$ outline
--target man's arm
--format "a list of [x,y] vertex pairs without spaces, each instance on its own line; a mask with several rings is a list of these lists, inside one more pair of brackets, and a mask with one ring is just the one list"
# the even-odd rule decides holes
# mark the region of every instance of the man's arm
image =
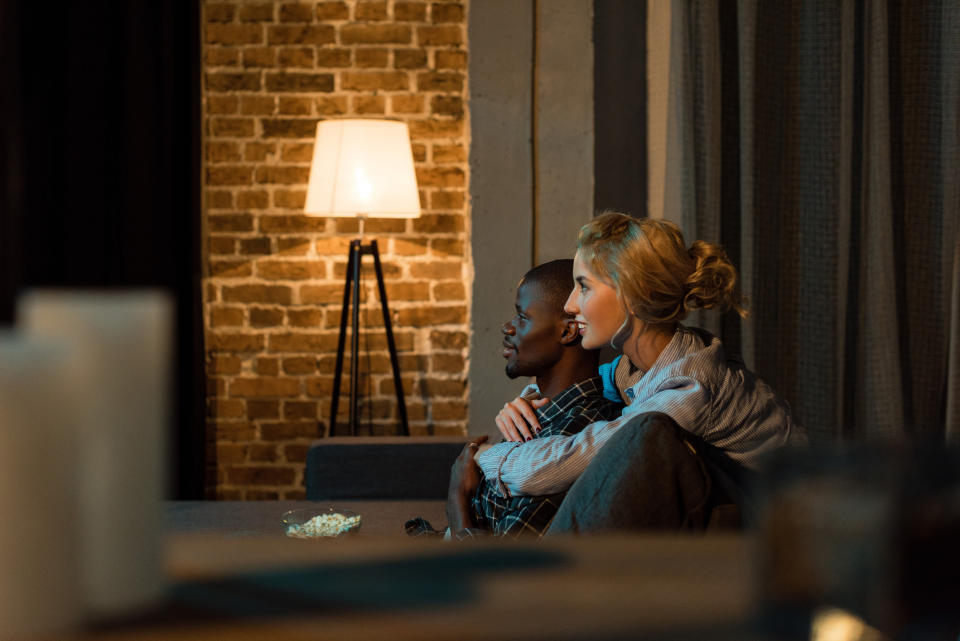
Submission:
[[595,421],[575,435],[543,437],[520,443],[503,443],[495,445],[477,457],[477,462],[488,480],[496,484],[499,492],[505,496],[554,494],[566,491],[580,475],[607,440],[636,415],[657,410],[669,415],[688,431],[700,421],[708,400],[708,394],[699,382],[691,378],[675,378],[670,381],[671,387],[657,392],[644,401],[636,401],[625,408],[621,417],[610,421]]

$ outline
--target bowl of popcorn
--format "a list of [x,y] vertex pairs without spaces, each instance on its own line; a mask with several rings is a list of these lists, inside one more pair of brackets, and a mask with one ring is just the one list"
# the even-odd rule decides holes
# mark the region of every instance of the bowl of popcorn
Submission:
[[361,515],[352,511],[338,508],[330,508],[326,511],[319,508],[300,508],[284,513],[281,520],[284,526],[286,535],[293,538],[305,539],[326,538],[338,537],[355,533],[359,530],[361,523]]

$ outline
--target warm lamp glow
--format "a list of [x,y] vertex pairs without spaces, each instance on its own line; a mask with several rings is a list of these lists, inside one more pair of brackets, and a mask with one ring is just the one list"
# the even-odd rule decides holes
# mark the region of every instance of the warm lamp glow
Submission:
[[403,122],[383,120],[329,120],[318,122],[305,209],[307,215],[338,217],[416,218],[420,216],[420,203],[407,124]]

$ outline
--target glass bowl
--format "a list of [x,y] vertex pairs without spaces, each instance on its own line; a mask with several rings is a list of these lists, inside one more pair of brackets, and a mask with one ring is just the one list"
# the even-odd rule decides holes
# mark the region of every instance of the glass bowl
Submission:
[[309,507],[291,510],[284,513],[281,518],[285,533],[288,537],[304,539],[333,538],[358,533],[361,523],[361,515],[353,511],[334,507],[326,509],[318,507]]

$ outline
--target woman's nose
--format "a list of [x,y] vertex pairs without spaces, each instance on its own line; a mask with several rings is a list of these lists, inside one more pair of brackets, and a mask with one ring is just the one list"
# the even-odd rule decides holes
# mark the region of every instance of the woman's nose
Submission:
[[563,310],[568,314],[575,315],[579,312],[579,308],[576,303],[576,287],[574,287],[564,305]]

